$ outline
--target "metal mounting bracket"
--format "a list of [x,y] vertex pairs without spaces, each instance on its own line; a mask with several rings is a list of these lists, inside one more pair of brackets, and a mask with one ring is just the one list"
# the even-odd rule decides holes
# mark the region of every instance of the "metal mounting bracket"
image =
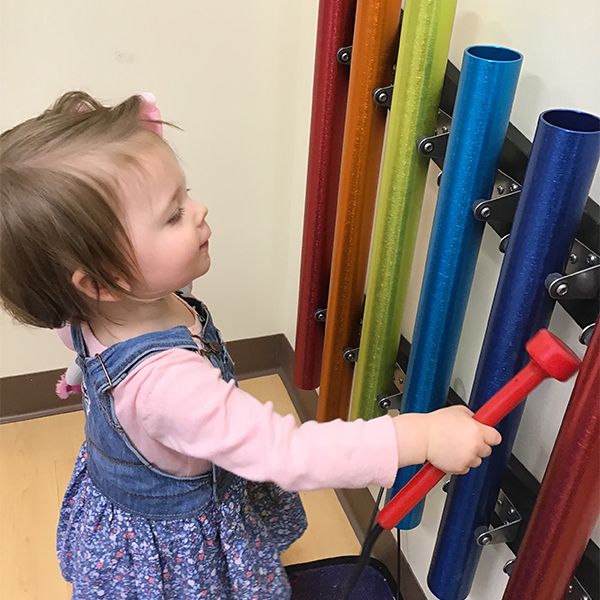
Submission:
[[391,103],[393,92],[393,84],[388,86],[377,88],[373,91],[373,100],[377,106],[388,109],[391,107]]
[[493,544],[506,543],[514,541],[521,522],[522,518],[511,502],[501,489],[499,494],[495,509],[496,514],[502,523],[500,527],[488,529],[482,528],[476,531],[476,541],[479,546],[484,546]]
[[[545,280],[545,285],[551,298],[558,300],[596,300],[600,294],[600,256],[576,238],[572,245],[564,275],[557,273],[550,273]],[[591,338],[594,328],[594,322],[583,328],[579,338],[580,343],[587,346]],[[499,251],[505,254],[510,240],[510,233],[501,238],[499,245]]]
[[584,327],[579,337],[579,342],[584,345],[588,346],[592,336],[595,329],[595,323],[592,323]]
[[552,298],[558,300],[562,299],[575,300],[597,298],[600,291],[600,257],[576,238],[573,244],[564,276],[559,273],[552,273],[547,276],[545,284],[549,294]]
[[569,275],[561,275],[558,273],[552,273],[546,279],[545,284],[548,290],[550,296],[554,299],[567,299],[571,300],[580,299],[592,299],[597,297],[600,289],[600,264],[587,268]]
[[352,46],[345,46],[347,47],[342,47],[337,50],[336,57],[337,61],[341,64],[346,65],[350,65],[351,61],[352,51]]
[[475,218],[481,221],[495,221],[509,223],[513,221],[521,191],[521,185],[501,170],[498,169],[491,198],[487,200],[483,199],[476,200],[473,205],[473,211]]
[[502,237],[501,238],[499,243],[498,248],[501,253],[506,253],[510,236],[510,233]]
[[395,409],[400,410],[404,387],[404,383],[406,379],[406,375],[402,368],[396,362],[393,377],[393,383],[398,391],[394,394],[380,394],[377,398],[377,402],[380,409],[385,410]]
[[419,153],[430,158],[436,158],[443,159],[446,153],[450,132],[452,118],[448,114],[443,111],[439,110],[436,131],[435,135],[422,137],[417,140],[417,149]]
[[565,600],[591,600],[591,597],[583,586],[575,576],[568,587],[566,597],[565,595]]
[[516,562],[516,557],[515,559],[511,559],[506,562],[503,568],[503,572],[509,576],[511,575],[514,568],[514,566]]
[[[600,264],[600,257],[579,240],[575,238],[572,245],[567,265],[565,269],[565,275],[554,273],[547,276],[545,284],[552,298],[559,299],[587,299],[596,297],[599,291],[600,283],[600,272],[598,268]],[[510,233],[501,238],[499,245],[500,252],[505,253],[510,239]],[[561,283],[565,283],[566,279],[567,287],[556,290]],[[575,280],[575,284],[571,292],[569,286]]]

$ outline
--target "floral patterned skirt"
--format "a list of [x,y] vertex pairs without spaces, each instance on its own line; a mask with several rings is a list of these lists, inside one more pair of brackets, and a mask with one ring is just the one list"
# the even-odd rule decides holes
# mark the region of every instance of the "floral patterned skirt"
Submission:
[[86,449],[84,443],[77,459],[72,477],[62,504],[58,526],[57,550],[63,577],[73,584],[73,600],[196,600],[204,598],[211,600],[289,600],[290,588],[285,571],[280,562],[280,554],[303,533],[306,527],[306,517],[298,495],[284,491],[274,484],[254,483],[237,477],[218,502],[211,502],[204,513],[192,518],[173,520],[153,520],[132,514],[116,506],[97,489],[88,476],[86,465]]

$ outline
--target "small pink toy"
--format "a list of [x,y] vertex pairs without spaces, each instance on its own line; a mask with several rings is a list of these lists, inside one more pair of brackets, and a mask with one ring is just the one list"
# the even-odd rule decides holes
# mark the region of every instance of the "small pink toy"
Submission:
[[56,395],[63,400],[67,399],[72,394],[82,394],[82,386],[81,386],[83,378],[81,370],[77,364],[74,361],[68,368],[65,373],[61,376],[56,385]]

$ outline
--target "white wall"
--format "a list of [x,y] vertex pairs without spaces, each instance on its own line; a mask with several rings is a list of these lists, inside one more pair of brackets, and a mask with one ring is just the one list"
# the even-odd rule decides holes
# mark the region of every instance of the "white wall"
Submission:
[[[186,129],[168,135],[183,160],[195,195],[209,205],[213,230],[213,271],[195,284],[195,292],[207,300],[228,340],[284,332],[292,342],[294,338],[311,93],[317,1],[283,2],[277,0],[231,1],[226,3],[186,0],[174,2],[105,0],[101,2],[0,0],[0,130],[40,111],[63,91],[81,87],[108,101],[117,101],[140,89],[156,93],[164,116]],[[540,111],[554,107],[571,107],[600,113],[600,80],[597,73],[599,7],[596,0],[581,0],[576,4],[553,0],[541,4],[532,0],[459,0],[450,57],[459,66],[464,47],[478,42],[512,46],[526,56],[511,121],[531,139]],[[469,393],[502,257],[497,250],[498,237],[486,230],[479,261],[452,384],[466,398]],[[528,402],[514,451],[535,475],[541,478],[573,384],[548,384]],[[57,368],[67,364],[69,357],[51,334],[16,326],[0,313],[0,376]],[[439,490],[429,498],[422,527],[403,535],[403,547],[423,587],[444,499]],[[429,180],[402,332],[411,340],[437,187]],[[512,554],[503,546],[486,548],[471,598],[479,600],[500,599],[507,578],[500,569]],[[578,329],[559,307],[552,321],[551,328],[578,349]],[[596,177],[592,196],[600,200],[600,177]]]
[[[164,118],[186,129],[167,133],[185,166],[194,195],[208,205],[214,234],[212,243],[213,269],[195,284],[195,292],[207,300],[227,340],[284,332],[293,337],[295,316],[315,37],[317,3],[271,0],[216,2],[181,0],[176,2],[104,0],[100,2],[15,0],[0,0],[0,131],[42,111],[65,90],[83,89],[108,102],[116,102],[140,90],[155,92]],[[69,355],[50,332],[34,330],[13,324],[5,314],[0,314],[0,377],[62,367],[70,361]]]

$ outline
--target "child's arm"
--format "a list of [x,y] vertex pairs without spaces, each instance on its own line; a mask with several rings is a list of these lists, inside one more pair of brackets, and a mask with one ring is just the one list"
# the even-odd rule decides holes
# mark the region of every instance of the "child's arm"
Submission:
[[[384,416],[368,421],[344,422],[340,420],[322,424],[312,421],[298,426],[291,415],[281,416],[274,411],[271,403],[263,404],[231,383],[224,383],[219,371],[198,355],[184,350],[175,349],[148,359],[126,385],[136,390],[136,411],[146,432],[163,445],[185,455],[206,459],[226,469],[251,480],[276,482],[285,489],[296,490],[330,487],[364,487],[371,484],[391,487],[398,466],[423,462],[434,455],[446,463],[449,471],[463,471],[474,464],[476,453],[485,453],[489,447],[482,442],[481,425],[475,423],[462,409],[449,409],[451,417],[423,415]],[[453,431],[446,431],[444,425],[451,422]],[[434,442],[432,435],[443,438]]]
[[386,416],[369,421],[318,423],[312,421],[299,426],[292,415],[282,416],[274,411],[272,403],[262,403],[249,394],[222,379],[220,372],[197,354],[177,348],[148,359],[126,385],[135,387],[136,379],[140,381],[136,401],[136,411],[147,434],[165,446],[182,454],[210,461],[236,474],[255,481],[273,481],[288,490],[314,489],[329,487],[364,487],[372,483],[391,487],[398,466],[397,443],[392,419]]

